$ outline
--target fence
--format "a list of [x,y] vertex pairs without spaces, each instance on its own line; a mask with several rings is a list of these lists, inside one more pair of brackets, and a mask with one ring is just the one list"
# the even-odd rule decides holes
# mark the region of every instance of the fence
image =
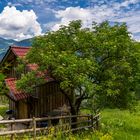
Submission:
[[[61,130],[62,133],[66,133],[89,128],[98,129],[99,127],[100,114],[95,115],[97,116],[89,115],[83,115],[67,116],[49,117],[39,118],[35,118],[35,117],[28,119],[24,119],[10,120],[6,120],[0,121],[0,125],[7,124],[12,127],[9,129],[11,130],[1,131],[0,132],[0,136],[10,135],[10,139],[13,140],[15,136],[15,135],[20,134],[27,133],[31,133],[34,140],[36,140],[36,137],[39,132],[43,131],[47,132],[44,134],[49,134],[49,130],[50,132],[51,128],[54,128],[54,135],[58,133],[57,132]],[[16,129],[15,125],[19,123],[28,125],[28,128],[26,129],[16,130]],[[40,125],[38,124],[42,124],[42,122],[46,123],[47,126],[43,127]],[[77,120],[76,122],[72,121],[74,119],[72,118],[77,118]],[[76,125],[76,126],[74,129],[73,126]],[[59,123],[57,122],[58,120],[59,122]]]

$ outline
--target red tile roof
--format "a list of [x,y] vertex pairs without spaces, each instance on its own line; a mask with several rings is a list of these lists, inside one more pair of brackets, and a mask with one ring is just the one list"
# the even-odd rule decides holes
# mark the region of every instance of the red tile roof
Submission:
[[[29,51],[31,47],[23,47],[15,46],[11,46],[11,49],[16,56],[20,58],[22,58],[26,56],[26,55]],[[27,64],[27,67],[31,70],[37,70],[38,66],[37,64]]]
[[7,78],[9,79],[5,79],[6,84],[10,91],[10,92],[9,96],[15,100],[17,101],[18,100],[27,98],[31,95],[22,92],[18,90],[17,91],[16,84],[16,78]]
[[[9,96],[15,100],[18,101],[16,100],[24,99],[30,96],[30,95],[18,90],[17,91],[16,84],[16,78],[7,78],[9,79],[5,79],[6,84],[9,89],[10,93]],[[29,47],[24,47],[12,46],[10,47],[13,52],[17,57],[21,58],[25,57],[28,52],[30,49]],[[52,77],[51,79],[50,75],[49,77],[47,71],[43,73],[38,73],[37,77],[38,76],[42,76],[45,77],[46,82],[49,82],[54,81]],[[38,69],[38,65],[36,64],[27,64],[27,67],[31,70],[36,70]]]
[[29,52],[30,48],[31,47],[23,47],[15,46],[11,46],[11,49],[15,55],[21,58],[23,57]]

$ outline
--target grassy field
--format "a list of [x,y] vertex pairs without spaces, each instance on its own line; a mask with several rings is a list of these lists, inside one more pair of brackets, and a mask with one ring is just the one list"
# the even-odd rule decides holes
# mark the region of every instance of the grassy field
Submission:
[[126,110],[110,109],[105,109],[102,113],[102,117],[101,128],[101,132],[105,133],[104,134],[108,133],[114,140],[140,140],[140,110],[135,111],[137,112],[130,113],[130,112]]
[[[92,132],[94,131],[85,131],[85,132],[61,138],[55,138],[53,139],[62,140],[60,139],[67,140],[105,140],[140,140],[140,103],[133,112],[128,110],[110,109],[104,109],[101,113],[101,117],[102,117],[100,125],[100,131]],[[45,140],[45,138],[43,139]]]
[[[96,132],[86,130],[80,133],[73,135],[64,136],[60,133],[57,137],[53,137],[53,135],[49,135],[48,137],[38,137],[38,139],[43,140],[93,140],[91,139],[96,140],[140,140],[140,103],[137,107],[135,112],[131,112],[127,110],[111,109],[104,109],[101,113],[101,117],[102,117],[100,125],[100,131],[94,131]],[[0,111],[1,115],[3,115],[6,108],[2,108],[1,106]],[[30,139],[28,138],[26,137],[25,140]],[[29,138],[31,139],[33,138]]]

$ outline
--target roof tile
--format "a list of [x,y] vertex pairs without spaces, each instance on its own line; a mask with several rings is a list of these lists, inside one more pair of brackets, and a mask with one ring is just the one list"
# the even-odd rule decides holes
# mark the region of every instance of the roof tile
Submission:
[[29,52],[30,48],[31,47],[23,47],[15,46],[11,46],[11,50],[13,51],[16,56],[21,57],[19,58],[25,57],[25,55]]
[[[5,79],[6,84],[9,89],[11,94],[10,95],[14,100],[18,100],[28,98],[30,95],[22,92],[18,90],[17,91],[16,84],[16,78],[7,78],[9,79]],[[13,95],[13,96],[12,97],[12,95]]]

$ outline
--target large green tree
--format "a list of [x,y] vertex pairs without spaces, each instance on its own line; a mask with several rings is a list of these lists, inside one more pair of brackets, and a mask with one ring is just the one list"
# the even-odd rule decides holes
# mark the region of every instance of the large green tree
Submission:
[[[138,70],[138,62],[139,60],[137,52],[134,41],[132,40],[125,24],[117,24],[110,26],[108,22],[104,22],[100,24],[93,24],[93,29],[83,29],[81,21],[73,21],[67,26],[62,26],[58,31],[54,32],[50,32],[43,36],[36,37],[33,42],[32,48],[26,58],[26,62],[31,63],[35,63],[39,65],[37,72],[48,70],[49,75],[59,84],[62,92],[68,100],[71,108],[71,114],[74,115],[78,113],[82,100],[89,99],[93,100],[98,99],[100,105],[105,105],[109,103],[119,107],[127,107],[131,100],[135,92],[135,77]],[[33,86],[36,82],[32,72],[27,74],[22,75],[22,79],[18,81],[17,86],[22,89],[26,90],[26,87],[31,87],[31,78],[34,82]]]
[[96,45],[96,52],[94,52],[93,57],[97,59],[98,67],[98,69],[96,75],[91,76],[94,78],[95,76],[95,81],[98,85],[97,98],[99,98],[100,105],[108,105],[120,107],[122,108],[129,107],[135,97],[135,87],[137,83],[136,82],[136,76],[139,72],[139,66],[138,66],[140,61],[139,58],[140,55],[139,50],[140,50],[136,45],[135,41],[131,39],[131,34],[128,32],[126,24],[120,24],[116,23],[114,26],[110,26],[108,22],[104,22],[98,25],[96,24],[93,25],[94,43],[95,47]]
[[[93,80],[89,78],[89,75],[93,74],[96,70],[97,69],[96,62],[93,58],[92,55],[92,50],[94,53],[94,48],[92,43],[93,41],[93,33],[86,29],[81,29],[81,21],[75,21],[70,23],[67,27],[65,26],[61,27],[58,31],[54,32],[47,33],[46,35],[35,38],[32,48],[27,57],[28,64],[29,63],[34,63],[38,64],[39,67],[37,71],[44,71],[47,69],[49,74],[60,86],[61,91],[65,95],[69,102],[69,104],[71,108],[71,114],[75,115],[76,114],[78,113],[82,100],[87,99],[85,98],[90,98],[94,92],[93,93],[94,85],[92,81]],[[23,85],[29,82],[27,82],[28,80],[27,75],[31,75],[30,74],[29,72],[28,74],[23,76],[17,85],[20,85],[17,87],[21,87],[27,88]]]

